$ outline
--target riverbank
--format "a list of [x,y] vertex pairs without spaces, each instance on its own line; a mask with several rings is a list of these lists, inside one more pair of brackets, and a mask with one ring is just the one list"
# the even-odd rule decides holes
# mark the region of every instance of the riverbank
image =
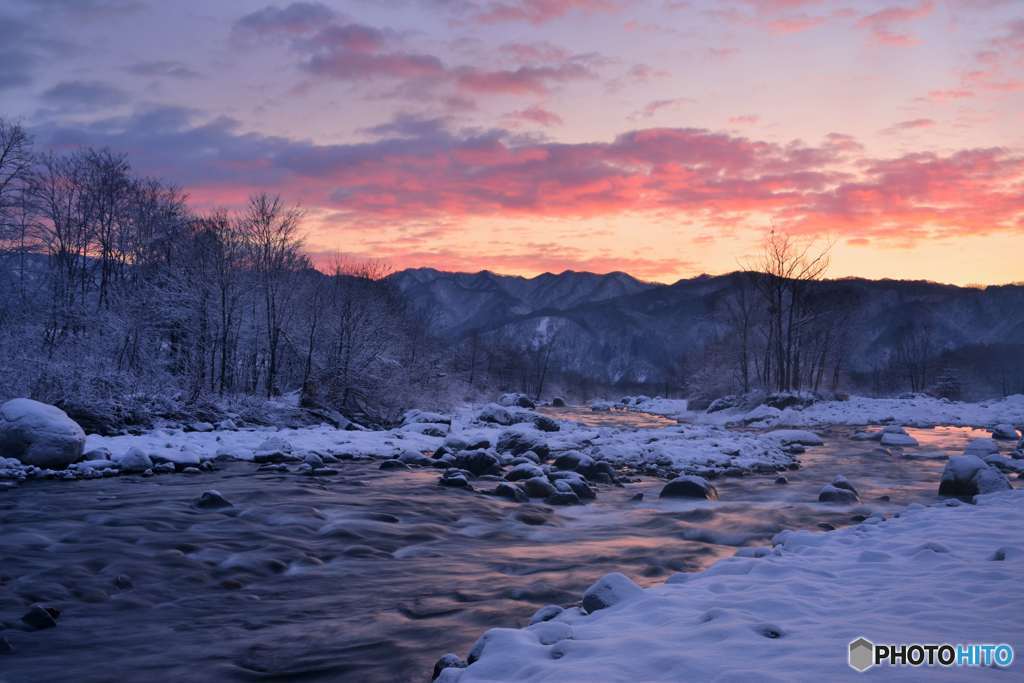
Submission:
[[[523,629],[492,628],[472,647],[469,668],[446,668],[438,679],[443,683],[478,683],[504,681],[716,681],[861,680],[847,664],[848,643],[862,636],[876,643],[945,642],[1009,643],[1020,653],[1024,648],[1024,604],[1020,598],[1019,579],[1024,571],[1024,545],[1019,530],[1024,523],[1024,490],[978,497],[976,506],[949,501],[927,507],[914,503],[889,520],[873,516],[860,525],[828,533],[785,531],[774,537],[772,548],[748,548],[700,573],[673,575],[662,585],[641,589],[623,581],[607,581],[611,588],[598,592],[609,606],[589,614],[580,607],[548,611],[556,616]],[[1024,665],[1019,658],[1004,675],[972,668],[955,668],[941,672],[949,680],[1014,679],[1024,676]],[[886,680],[919,680],[927,672],[912,668],[886,669]]]

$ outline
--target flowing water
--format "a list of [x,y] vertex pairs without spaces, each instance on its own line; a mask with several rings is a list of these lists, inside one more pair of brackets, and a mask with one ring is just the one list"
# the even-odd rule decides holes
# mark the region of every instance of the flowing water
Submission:
[[[788,484],[775,484],[775,475],[717,479],[720,502],[658,501],[659,481],[647,478],[621,487],[601,486],[596,503],[556,509],[438,487],[436,471],[380,471],[374,463],[345,463],[339,476],[330,478],[259,472],[246,463],[230,464],[211,474],[28,483],[0,494],[0,633],[15,646],[15,654],[0,654],[0,680],[4,683],[123,681],[429,681],[434,660],[448,650],[464,655],[478,636],[489,627],[525,625],[533,611],[544,604],[573,604],[589,584],[608,571],[622,571],[644,585],[660,582],[673,572],[698,570],[744,545],[764,545],[779,529],[846,525],[873,511],[889,513],[913,501],[933,502],[944,460],[931,457],[909,459],[885,453],[876,443],[849,441],[847,429],[825,431],[827,443],[802,455],[802,469],[786,473]],[[973,430],[908,430],[924,444],[914,452],[930,456],[959,452]],[[836,474],[844,473],[861,492],[863,505],[839,508],[815,503],[818,490]],[[57,628],[33,632],[21,631],[19,618],[34,601],[62,610]],[[662,418],[619,412],[603,415],[566,411],[559,416],[604,424],[662,426]],[[206,489],[218,489],[235,505],[223,510],[197,509],[192,502]]]

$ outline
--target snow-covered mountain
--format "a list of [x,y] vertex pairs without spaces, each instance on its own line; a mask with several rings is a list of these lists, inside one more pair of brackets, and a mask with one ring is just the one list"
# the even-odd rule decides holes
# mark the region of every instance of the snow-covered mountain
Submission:
[[[723,298],[736,288],[737,275],[701,276],[669,285],[643,282],[624,273],[594,274],[569,271],[527,278],[490,273],[448,273],[430,269],[401,270],[390,277],[415,307],[430,317],[433,332],[457,340],[473,333],[492,335],[524,348],[557,329],[570,352],[564,354],[562,368],[603,381],[654,381],[686,355],[691,366],[700,350],[728,332],[721,314]],[[857,324],[851,331],[850,368],[865,374],[890,354],[900,338],[912,329],[928,329],[937,352],[989,345],[1024,345],[1024,287],[1010,285],[975,289],[918,281],[846,279],[821,282],[815,286],[855,300]]]

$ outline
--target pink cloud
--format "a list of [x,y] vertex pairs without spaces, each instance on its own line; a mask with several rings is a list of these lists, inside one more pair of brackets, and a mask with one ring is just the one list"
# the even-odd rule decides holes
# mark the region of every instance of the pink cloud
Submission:
[[930,118],[916,118],[918,119],[907,120],[896,123],[882,131],[883,134],[896,134],[902,132],[930,128],[937,126],[937,122]]
[[742,115],[730,117],[727,121],[733,125],[755,125],[760,122],[760,117],[756,115],[751,115]]
[[503,118],[516,122],[522,122],[531,123],[546,127],[558,126],[563,124],[562,118],[555,113],[535,105],[527,108],[506,114]]
[[894,6],[885,8],[864,16],[857,22],[858,26],[867,30],[875,40],[881,43],[897,46],[913,45],[916,41],[910,34],[899,31],[903,26],[914,21],[928,16],[933,12],[935,5],[934,0],[924,0],[912,6]]
[[485,2],[479,5],[473,19],[480,23],[524,22],[536,25],[544,24],[563,17],[574,11],[584,13],[610,12],[619,9],[621,3],[617,0],[505,0],[499,1]]
[[663,111],[677,109],[682,106],[695,103],[693,99],[684,97],[682,98],[675,98],[656,100],[650,102],[641,109],[630,115],[630,119],[646,119],[651,118]]

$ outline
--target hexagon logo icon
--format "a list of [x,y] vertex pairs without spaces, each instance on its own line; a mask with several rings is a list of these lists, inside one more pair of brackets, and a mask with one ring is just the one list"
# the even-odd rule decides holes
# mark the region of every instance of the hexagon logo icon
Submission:
[[849,666],[859,672],[864,672],[873,666],[873,654],[874,646],[872,642],[863,637],[859,638],[849,643],[849,655],[848,660]]

